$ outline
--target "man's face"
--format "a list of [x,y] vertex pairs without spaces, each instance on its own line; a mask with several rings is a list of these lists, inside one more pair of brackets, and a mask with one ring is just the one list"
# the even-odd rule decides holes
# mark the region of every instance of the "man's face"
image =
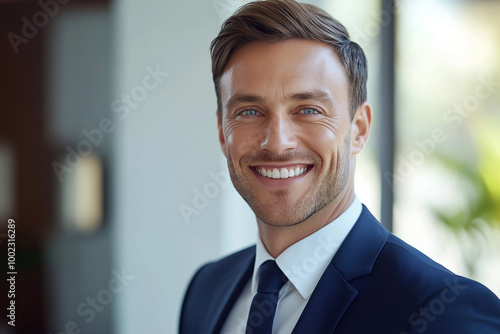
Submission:
[[349,109],[348,83],[340,60],[333,49],[326,44],[309,40],[289,40],[271,43],[257,42],[247,44],[238,50],[230,59],[221,78],[222,119],[219,125],[219,135],[223,151],[227,158],[230,175],[235,187],[261,221],[269,225],[288,226],[300,223],[347,194],[347,185],[351,191],[354,162],[351,133],[352,125]]

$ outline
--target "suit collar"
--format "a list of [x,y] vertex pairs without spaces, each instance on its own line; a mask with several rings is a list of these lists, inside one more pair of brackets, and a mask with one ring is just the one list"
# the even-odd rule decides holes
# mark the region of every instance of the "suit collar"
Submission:
[[359,292],[350,284],[351,280],[370,273],[378,255],[387,239],[388,233],[363,205],[363,210],[357,222],[342,244],[321,278],[292,333],[333,333],[343,315]]
[[340,247],[333,259],[331,263],[342,275],[348,281],[364,275],[370,273],[377,258],[388,237],[389,234],[363,204],[363,210],[357,222]]
[[217,291],[214,291],[214,295],[219,297],[213,300],[205,318],[207,323],[206,327],[206,333],[218,334],[222,329],[222,327],[229,313],[251,276],[253,271],[253,264],[255,260],[255,246],[245,249],[242,260],[237,262],[220,280],[220,284],[218,284]]

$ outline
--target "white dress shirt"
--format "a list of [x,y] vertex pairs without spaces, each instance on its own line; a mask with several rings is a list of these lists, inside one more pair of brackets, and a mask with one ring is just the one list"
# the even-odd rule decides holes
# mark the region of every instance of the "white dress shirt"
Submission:
[[[349,208],[333,221],[314,233],[290,246],[275,259],[278,266],[289,280],[280,290],[273,328],[273,334],[290,334],[298,321],[317,284],[333,257],[361,214],[362,205],[356,196]],[[228,316],[221,331],[224,334],[244,334],[252,300],[257,290],[258,276],[258,270],[261,264],[270,259],[274,259],[267,251],[259,236],[256,243],[256,257],[252,279],[247,283]]]

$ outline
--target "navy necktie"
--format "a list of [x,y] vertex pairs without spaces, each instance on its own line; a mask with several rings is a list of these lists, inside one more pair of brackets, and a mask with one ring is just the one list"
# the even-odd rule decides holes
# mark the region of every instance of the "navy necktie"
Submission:
[[245,334],[271,334],[278,298],[279,292],[282,287],[288,280],[279,268],[274,260],[268,260],[260,266],[257,292],[253,298],[247,322],[246,330]]

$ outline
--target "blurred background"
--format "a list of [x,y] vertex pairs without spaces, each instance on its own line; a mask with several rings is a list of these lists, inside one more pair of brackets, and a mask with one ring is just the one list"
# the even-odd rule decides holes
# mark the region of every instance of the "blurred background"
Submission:
[[[64,0],[8,1],[0,1],[0,61],[1,88],[0,147],[0,240],[2,276],[8,274],[7,221],[14,218],[16,247],[15,328],[3,314],[0,333],[176,333],[180,306],[189,278],[201,264],[253,243],[257,234],[253,214],[232,187],[217,139],[215,94],[211,79],[209,45],[225,19],[246,0],[144,1],[122,0]],[[374,130],[368,146],[357,160],[356,194],[378,218],[397,235],[458,274],[476,279],[500,295],[500,42],[500,1],[444,0],[359,1],[319,0],[309,2],[322,7],[346,25],[353,39],[363,47],[369,60],[369,100],[374,107]],[[1,309],[7,310],[9,284],[4,277],[0,280]]]

